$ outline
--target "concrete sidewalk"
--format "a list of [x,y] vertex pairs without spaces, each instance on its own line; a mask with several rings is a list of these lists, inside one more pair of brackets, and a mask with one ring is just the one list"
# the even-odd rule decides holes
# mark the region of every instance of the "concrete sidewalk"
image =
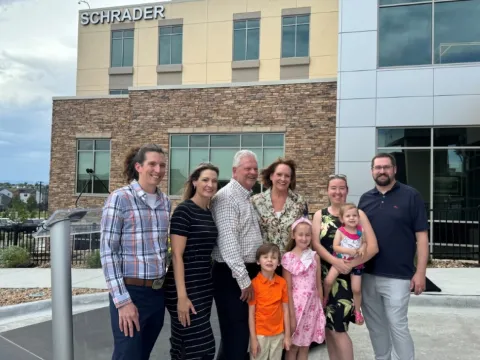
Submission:
[[[439,293],[430,293],[434,295],[457,296],[480,296],[480,268],[427,268],[427,277],[443,291]],[[47,268],[29,268],[27,269],[0,269],[0,288],[22,288],[51,287],[51,269]],[[75,269],[72,269],[72,287],[77,288],[83,288],[106,289],[106,285],[102,269]]]
[[[440,269],[427,269],[427,277],[443,291],[439,293],[425,293],[420,296],[411,296],[409,315],[411,332],[416,344],[418,360],[470,360],[477,359],[480,347],[476,340],[480,335],[480,329],[476,325],[480,320],[480,268]],[[44,303],[16,305],[8,320],[8,308],[0,308],[0,354],[18,353],[19,349],[26,349],[38,359],[51,359],[50,348],[44,344],[51,344],[51,310],[48,299]],[[75,352],[78,359],[101,360],[111,358],[111,348],[112,344],[107,303],[108,294],[104,293],[74,297]],[[0,288],[51,287],[51,269],[34,269],[0,269]],[[105,289],[106,285],[101,269],[72,269],[72,287]],[[355,358],[359,360],[366,360],[374,358],[368,333],[365,326],[352,326],[349,333],[354,344]],[[164,359],[168,357],[170,329],[168,312],[165,317],[165,324],[151,359]],[[325,345],[310,351],[309,360],[319,360],[328,357]],[[219,331],[216,310],[212,314],[212,323],[218,347],[219,339]]]
[[[16,268],[14,269],[0,269],[0,288],[51,288],[51,268],[28,268],[24,269]],[[102,269],[82,269],[74,268],[72,271],[72,288],[79,288],[106,289],[106,285]]]

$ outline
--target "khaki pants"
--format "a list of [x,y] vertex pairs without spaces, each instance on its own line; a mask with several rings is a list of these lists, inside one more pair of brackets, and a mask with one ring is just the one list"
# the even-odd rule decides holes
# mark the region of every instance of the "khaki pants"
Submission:
[[410,280],[402,280],[376,276],[369,274],[362,275],[362,308],[366,325],[370,335],[372,346],[374,350],[376,360],[415,360],[415,355],[414,344],[409,330],[408,321],[408,309],[410,297]]
[[257,339],[260,347],[260,351],[254,359],[252,355],[250,355],[250,360],[281,360],[283,347],[284,333],[277,335],[273,336],[269,336],[257,335]]

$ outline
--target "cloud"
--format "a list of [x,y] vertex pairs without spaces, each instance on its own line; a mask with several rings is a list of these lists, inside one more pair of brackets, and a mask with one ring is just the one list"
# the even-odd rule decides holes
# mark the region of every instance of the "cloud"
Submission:
[[12,3],[16,3],[21,2],[26,0],[0,0],[0,7],[4,7],[6,8],[8,6],[14,4]]
[[[75,96],[76,65],[77,59],[78,12],[87,8],[85,4],[78,4],[78,0],[0,0],[0,174],[0,178],[23,182],[48,181],[49,175],[52,96]],[[89,0],[90,6],[94,8],[128,5],[135,3],[148,3],[152,1],[112,0]]]

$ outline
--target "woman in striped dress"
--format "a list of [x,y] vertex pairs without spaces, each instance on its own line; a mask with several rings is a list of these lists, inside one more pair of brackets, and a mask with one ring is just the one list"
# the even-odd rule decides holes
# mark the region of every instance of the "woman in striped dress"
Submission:
[[215,355],[215,342],[210,320],[213,297],[213,285],[211,273],[212,262],[211,254],[216,241],[218,232],[209,208],[210,200],[217,190],[218,168],[210,164],[202,163],[191,174],[186,184],[182,203],[177,206],[171,218],[170,229],[173,268],[168,271],[165,284],[166,300],[166,306],[171,318],[171,348],[170,352],[172,360],[213,360]]

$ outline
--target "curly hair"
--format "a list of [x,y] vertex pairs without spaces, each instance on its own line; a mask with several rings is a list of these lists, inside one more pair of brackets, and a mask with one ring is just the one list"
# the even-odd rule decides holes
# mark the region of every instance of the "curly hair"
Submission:
[[278,165],[284,165],[288,166],[291,170],[291,175],[289,188],[293,191],[296,187],[296,165],[295,161],[290,159],[279,158],[271,164],[266,168],[262,170],[261,175],[262,182],[265,188],[272,188],[272,182],[270,178],[272,174],[274,174]]

